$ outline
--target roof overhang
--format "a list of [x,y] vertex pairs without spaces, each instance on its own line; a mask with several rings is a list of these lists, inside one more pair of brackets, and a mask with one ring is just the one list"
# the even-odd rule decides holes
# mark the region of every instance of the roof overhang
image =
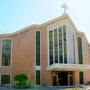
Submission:
[[90,65],[84,64],[54,64],[47,67],[48,72],[49,71],[80,71],[89,70],[90,69]]

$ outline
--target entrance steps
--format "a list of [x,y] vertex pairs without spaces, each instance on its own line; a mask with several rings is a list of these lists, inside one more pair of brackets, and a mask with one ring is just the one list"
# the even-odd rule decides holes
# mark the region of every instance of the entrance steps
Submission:
[[44,87],[49,87],[60,88],[64,90],[90,90],[90,85],[76,85],[72,86],[46,86]]
[[90,90],[90,85],[78,85],[76,86],[59,86],[59,87],[64,89],[62,90]]

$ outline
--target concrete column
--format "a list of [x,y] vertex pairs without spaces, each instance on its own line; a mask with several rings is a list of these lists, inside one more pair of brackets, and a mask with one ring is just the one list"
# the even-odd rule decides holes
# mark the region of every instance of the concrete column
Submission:
[[74,74],[74,81],[75,85],[79,85],[79,71],[75,71]]

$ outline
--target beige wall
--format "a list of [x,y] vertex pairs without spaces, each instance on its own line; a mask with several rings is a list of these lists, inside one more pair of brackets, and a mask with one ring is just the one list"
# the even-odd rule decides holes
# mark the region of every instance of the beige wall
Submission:
[[47,70],[48,64],[48,59],[47,61],[48,57],[47,51],[48,53],[47,48],[47,28],[45,26],[43,29],[42,27],[41,34],[41,82],[42,84],[51,85],[52,83],[52,79],[51,72],[48,72]]
[[86,64],[90,64],[89,55],[88,49],[89,51],[88,46],[88,42],[84,33],[82,33],[78,32],[77,35],[77,40],[79,36],[80,37],[82,38],[82,50],[83,54],[82,52],[83,56],[83,63]]
[[13,72],[14,76],[16,74],[23,74],[30,75],[30,79],[31,81],[35,81],[35,77],[34,79],[35,75],[35,57],[34,59],[35,55],[35,39],[34,41],[35,37],[34,39],[35,33],[33,30],[29,30],[18,34],[13,37],[13,51],[12,60],[13,58],[12,64],[13,68]]

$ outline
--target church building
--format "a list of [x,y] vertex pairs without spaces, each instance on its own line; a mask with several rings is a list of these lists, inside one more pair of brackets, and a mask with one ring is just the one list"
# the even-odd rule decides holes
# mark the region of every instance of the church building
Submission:
[[70,86],[75,85],[88,84],[86,83],[90,82],[90,45],[88,41],[84,32],[78,31],[78,30],[74,24],[70,17],[66,12],[66,6],[65,4],[63,5],[64,9],[64,14],[61,16],[53,19],[47,22],[43,23],[39,25],[33,25],[23,28],[23,29],[13,33],[9,34],[0,34],[0,85],[6,84],[11,85],[13,84],[14,79],[15,75],[22,74],[24,74],[28,76],[30,80],[31,83],[35,85],[57,86]]

